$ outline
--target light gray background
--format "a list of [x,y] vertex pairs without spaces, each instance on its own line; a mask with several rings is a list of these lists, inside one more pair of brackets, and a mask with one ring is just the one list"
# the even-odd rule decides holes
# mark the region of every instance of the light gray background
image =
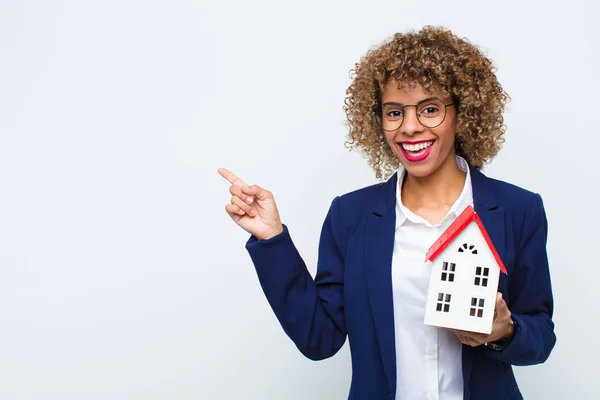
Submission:
[[320,227],[333,196],[376,182],[364,159],[344,149],[343,100],[350,69],[368,49],[398,31],[440,23],[480,45],[497,64],[499,79],[512,98],[506,120],[508,127],[504,149],[485,172],[543,195],[550,224],[548,248],[556,302],[555,317],[558,345],[545,365],[515,369],[526,399],[599,398],[600,388],[596,375],[598,359],[598,239],[599,153],[598,6],[592,1],[547,2],[411,1],[200,2],[196,1],[52,1],[0,0],[0,399],[344,399],[348,392],[351,370],[347,345],[333,358],[319,363],[306,360],[282,331],[262,293],[244,245],[248,235],[231,222],[222,208],[229,201],[228,184],[215,171],[221,165],[274,192],[284,220],[313,274]]

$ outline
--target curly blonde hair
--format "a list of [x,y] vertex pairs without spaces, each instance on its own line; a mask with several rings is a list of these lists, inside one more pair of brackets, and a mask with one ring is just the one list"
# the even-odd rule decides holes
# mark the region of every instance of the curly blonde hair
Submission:
[[396,33],[390,41],[366,53],[351,72],[352,82],[347,90],[344,106],[349,131],[345,145],[352,150],[360,150],[379,179],[389,177],[398,166],[398,160],[387,143],[378,120],[381,116],[381,99],[384,86],[391,78],[403,85],[413,86],[417,82],[428,92],[440,91],[445,95],[450,95],[458,105],[458,123],[455,143],[456,153],[464,158],[475,168],[480,169],[494,157],[500,149],[506,128],[503,122],[503,111],[510,98],[496,79],[494,65],[477,46],[441,27],[426,26],[418,32]]

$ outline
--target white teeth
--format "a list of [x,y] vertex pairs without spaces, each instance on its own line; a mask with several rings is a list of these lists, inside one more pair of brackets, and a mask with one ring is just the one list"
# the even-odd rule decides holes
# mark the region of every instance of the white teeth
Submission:
[[429,141],[427,142],[423,142],[415,144],[411,144],[403,143],[401,144],[404,150],[413,152],[421,150],[426,148],[430,146],[435,142],[433,141]]

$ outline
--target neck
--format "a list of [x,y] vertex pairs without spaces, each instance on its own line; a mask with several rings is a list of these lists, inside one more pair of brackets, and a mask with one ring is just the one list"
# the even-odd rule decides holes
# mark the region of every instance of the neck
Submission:
[[411,208],[418,208],[437,209],[443,207],[448,207],[452,205],[460,195],[464,186],[466,177],[466,173],[459,168],[456,162],[456,157],[452,154],[446,160],[434,173],[425,177],[416,177],[406,173],[404,181],[402,185],[402,197],[403,203]]

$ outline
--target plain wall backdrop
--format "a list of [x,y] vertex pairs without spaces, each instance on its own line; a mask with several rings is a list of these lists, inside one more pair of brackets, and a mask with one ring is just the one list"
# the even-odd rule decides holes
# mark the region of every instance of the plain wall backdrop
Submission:
[[227,167],[251,184],[258,183],[275,193],[280,212],[311,272],[315,272],[319,231],[333,197],[376,182],[364,158],[343,148],[346,131],[342,106],[351,68],[367,50],[399,31],[441,24],[478,45],[494,60],[500,82],[513,99],[506,114],[507,134],[503,151],[483,172],[542,194],[549,221],[548,249],[554,290],[557,346],[544,365],[515,369],[525,399],[599,398],[600,388],[595,372],[600,356],[598,341],[598,240],[599,154],[598,3],[591,1],[310,1],[298,2],[165,0],[55,1],[0,0],[0,399],[345,399],[352,374],[347,344],[334,358],[316,363],[304,358],[283,332],[264,297],[244,245],[248,236],[229,219],[223,208],[229,201],[228,183],[217,174],[217,167]]

